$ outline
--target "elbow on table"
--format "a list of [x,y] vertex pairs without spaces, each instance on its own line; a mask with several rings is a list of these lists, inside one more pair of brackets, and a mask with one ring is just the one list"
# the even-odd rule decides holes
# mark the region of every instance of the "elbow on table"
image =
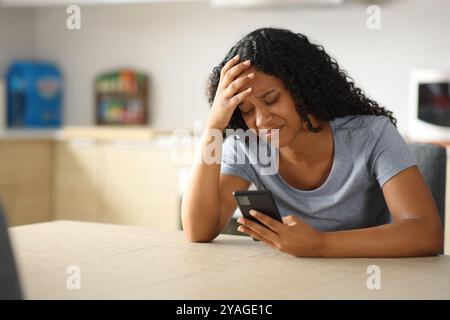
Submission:
[[444,236],[442,228],[436,232],[435,238],[433,242],[432,243],[430,251],[431,255],[438,255],[442,253],[443,253],[444,245]]
[[200,235],[197,233],[195,233],[184,230],[185,239],[189,242],[196,243],[206,243],[210,242],[214,240],[216,236],[204,235]]
[[424,256],[434,256],[439,255],[443,252],[444,240],[444,235],[442,225],[438,224],[440,226],[428,227],[427,237],[425,242],[423,239],[417,239],[422,243],[418,245],[420,251],[419,255]]
[[217,236],[218,235],[217,233],[205,232],[205,226],[199,227],[201,226],[194,226],[190,223],[183,223],[183,231],[185,239],[189,242],[198,243],[205,243],[213,241]]
[[181,219],[182,227],[185,238],[188,242],[194,242],[205,243],[210,242],[216,238],[220,232],[217,232],[213,226],[209,223],[202,222],[201,220],[191,218],[194,216],[191,211],[190,211],[185,208],[182,210]]

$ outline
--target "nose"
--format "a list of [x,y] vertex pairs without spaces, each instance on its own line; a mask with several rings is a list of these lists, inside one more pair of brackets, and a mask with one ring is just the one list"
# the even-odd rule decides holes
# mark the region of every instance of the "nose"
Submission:
[[263,106],[264,107],[258,108],[256,108],[256,127],[261,128],[265,128],[266,125],[271,122],[272,118],[272,114],[268,109]]

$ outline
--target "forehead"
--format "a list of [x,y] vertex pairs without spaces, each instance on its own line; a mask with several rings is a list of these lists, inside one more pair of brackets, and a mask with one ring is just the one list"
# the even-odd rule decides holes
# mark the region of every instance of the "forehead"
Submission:
[[251,86],[253,90],[251,95],[255,96],[259,96],[263,94],[268,90],[274,88],[283,88],[283,84],[281,80],[275,76],[269,75],[253,67],[249,67],[239,75],[239,77],[243,76],[247,76],[249,74],[253,72],[255,74],[255,78],[249,81],[243,86],[243,90],[244,90]]

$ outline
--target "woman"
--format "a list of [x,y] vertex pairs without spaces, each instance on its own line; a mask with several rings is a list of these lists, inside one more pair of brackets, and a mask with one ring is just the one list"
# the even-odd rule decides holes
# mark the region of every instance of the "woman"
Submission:
[[[258,188],[271,189],[285,223],[281,223],[259,212],[253,214],[263,225],[241,218],[238,230],[255,238],[275,249],[297,256],[344,257],[394,257],[436,255],[442,251],[443,233],[436,205],[406,144],[396,129],[396,120],[390,112],[365,96],[320,45],[312,44],[306,36],[283,29],[263,28],[252,32],[237,43],[210,76],[208,94],[211,110],[203,133],[197,158],[182,205],[182,225],[188,240],[196,242],[212,241],[226,226],[237,206],[232,194],[233,190],[247,190],[252,182]],[[259,163],[233,163],[235,154],[251,157],[251,151],[243,140],[236,142],[235,136],[226,138],[222,150],[222,163],[205,162],[202,157],[213,140],[211,131],[228,129],[249,129],[261,138],[259,142],[272,142],[267,129],[278,129],[278,171],[270,176],[261,174]]]

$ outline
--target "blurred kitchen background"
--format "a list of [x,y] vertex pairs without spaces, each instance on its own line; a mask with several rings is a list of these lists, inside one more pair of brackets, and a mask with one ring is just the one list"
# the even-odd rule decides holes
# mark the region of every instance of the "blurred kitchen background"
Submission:
[[[257,28],[266,26],[283,27],[305,34],[325,48],[368,95],[393,111],[398,120],[398,129],[407,138],[410,133],[411,71],[419,69],[441,71],[450,70],[450,0],[400,0],[378,1],[338,0],[268,0],[128,1],[5,0],[0,2],[0,102],[0,196],[11,226],[60,219],[66,219],[146,226],[164,229],[180,228],[179,208],[189,165],[173,158],[189,155],[193,147],[188,140],[176,144],[177,150],[174,155],[173,131],[180,128],[192,133],[195,124],[206,120],[209,108],[204,94],[206,81],[212,68],[221,61],[231,46],[244,35]],[[73,2],[81,7],[81,30],[69,30],[65,24],[69,16],[65,9]],[[381,8],[381,29],[369,29],[366,24],[370,14],[366,10],[371,4]],[[16,104],[16,121],[7,110],[13,99]],[[27,115],[17,107],[25,104],[34,111]],[[39,100],[36,90],[48,100]]]

